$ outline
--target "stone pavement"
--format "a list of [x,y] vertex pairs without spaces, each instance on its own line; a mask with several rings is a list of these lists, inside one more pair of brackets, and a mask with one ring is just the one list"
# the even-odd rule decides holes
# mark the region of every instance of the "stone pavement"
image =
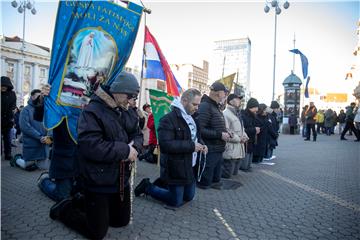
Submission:
[[[170,210],[151,198],[140,197],[134,199],[132,221],[130,225],[121,229],[110,228],[106,239],[142,239],[146,240],[205,239],[324,239],[360,239],[360,144],[352,141],[340,141],[338,135],[329,137],[320,134],[317,142],[304,142],[300,136],[280,135],[280,147],[274,151],[277,158],[274,166],[255,165],[251,173],[242,172],[235,179],[244,185],[235,190],[204,190],[198,189],[194,200],[177,211]],[[36,180],[40,172],[26,172],[19,169],[10,167],[7,161],[2,160],[1,173],[1,239],[81,239],[81,236],[70,230],[60,223],[49,218],[48,211],[53,202],[45,197],[36,186]],[[139,182],[145,175],[155,179],[158,173],[157,166],[138,161],[135,183]]]

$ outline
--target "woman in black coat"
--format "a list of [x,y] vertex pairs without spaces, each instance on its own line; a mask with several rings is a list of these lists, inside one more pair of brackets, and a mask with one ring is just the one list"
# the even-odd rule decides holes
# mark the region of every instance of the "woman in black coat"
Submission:
[[271,124],[268,120],[267,114],[266,114],[265,110],[267,106],[264,104],[259,104],[259,108],[257,113],[255,126],[260,127],[260,132],[257,136],[256,140],[254,144],[253,163],[257,163],[262,162],[267,146],[267,140],[269,129],[270,127],[271,129]]

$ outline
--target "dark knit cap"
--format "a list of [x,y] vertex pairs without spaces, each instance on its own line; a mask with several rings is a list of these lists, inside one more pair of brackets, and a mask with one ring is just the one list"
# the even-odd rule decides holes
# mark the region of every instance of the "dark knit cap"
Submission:
[[258,101],[254,98],[250,98],[247,103],[247,104],[246,108],[248,109],[256,107],[259,107],[259,105]]
[[275,109],[280,108],[280,106],[278,102],[276,101],[272,101],[270,107],[270,108]]
[[230,104],[230,101],[236,98],[240,99],[240,101],[243,97],[244,96],[240,96],[236,94],[231,93],[233,94],[229,94],[229,96],[227,98],[227,103]]

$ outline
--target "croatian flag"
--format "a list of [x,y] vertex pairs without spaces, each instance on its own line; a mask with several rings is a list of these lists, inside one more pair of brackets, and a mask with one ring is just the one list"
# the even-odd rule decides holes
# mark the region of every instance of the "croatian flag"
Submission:
[[180,96],[181,89],[182,89],[171,70],[169,65],[158,44],[156,40],[150,32],[147,26],[145,26],[145,65],[146,67],[145,78],[161,79],[165,81],[168,95],[173,96]]

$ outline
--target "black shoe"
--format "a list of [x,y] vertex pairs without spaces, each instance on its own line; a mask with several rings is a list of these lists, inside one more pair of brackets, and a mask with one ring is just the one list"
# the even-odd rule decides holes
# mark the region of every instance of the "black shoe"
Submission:
[[340,140],[349,140],[344,137],[341,137]]
[[358,140],[354,140],[354,142],[360,142],[360,139],[356,139]]
[[71,198],[66,198],[55,204],[51,207],[49,217],[54,220],[59,219],[61,214],[66,208],[70,206],[72,202]]
[[309,141],[311,140],[307,138],[305,139],[303,140],[305,141]]
[[7,155],[6,157],[5,155],[5,160],[9,160],[9,162],[12,158],[12,156],[11,155]]
[[151,182],[150,184],[150,179],[148,178],[144,178],[136,187],[134,191],[135,196],[137,197],[144,193],[144,195],[147,189],[150,186]]
[[217,183],[212,183],[211,186],[211,188],[219,190],[222,190],[223,189],[223,185],[222,182],[215,182]]
[[197,184],[196,186],[201,189],[204,189],[205,190],[210,188],[211,186],[202,185],[198,183]]

